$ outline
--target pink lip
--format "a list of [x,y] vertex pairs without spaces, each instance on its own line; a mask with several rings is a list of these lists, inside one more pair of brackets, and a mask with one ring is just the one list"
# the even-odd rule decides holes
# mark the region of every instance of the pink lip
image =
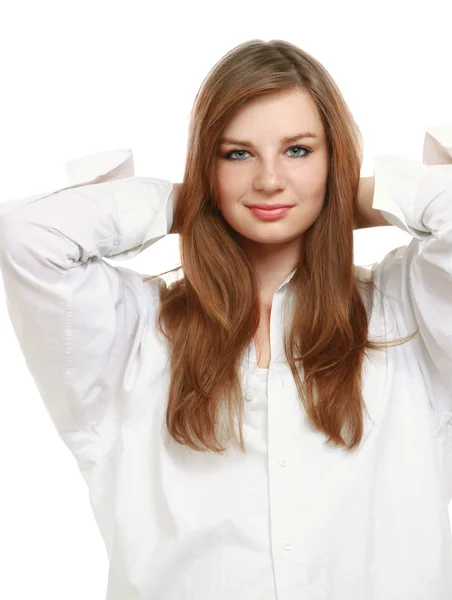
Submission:
[[292,207],[293,206],[285,206],[280,208],[270,209],[263,209],[258,207],[252,206],[247,207],[252,211],[254,215],[263,220],[272,220],[280,218],[287,214]]
[[282,208],[288,208],[294,206],[292,205],[285,205],[277,204],[273,205],[267,204],[258,204],[254,205],[246,205],[250,208],[256,208],[266,210],[270,210]]

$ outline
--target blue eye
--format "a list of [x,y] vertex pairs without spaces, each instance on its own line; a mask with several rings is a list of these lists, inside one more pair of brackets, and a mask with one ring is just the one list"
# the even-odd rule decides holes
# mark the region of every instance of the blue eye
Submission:
[[[307,147],[301,146],[293,146],[289,148],[288,147],[287,151],[300,150],[304,151],[306,154],[298,154],[294,156],[291,156],[291,158],[304,158],[313,151]],[[233,158],[232,155],[238,153],[246,153],[248,151],[235,149],[235,150],[230,151],[224,155],[224,158],[232,161],[237,162],[245,160],[245,158]]]

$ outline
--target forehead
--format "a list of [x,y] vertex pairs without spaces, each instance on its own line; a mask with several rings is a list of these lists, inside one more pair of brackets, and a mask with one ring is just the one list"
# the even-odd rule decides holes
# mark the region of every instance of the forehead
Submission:
[[252,99],[240,108],[225,128],[222,137],[245,137],[257,140],[267,135],[290,135],[298,131],[311,131],[315,133],[321,138],[324,132],[320,114],[315,102],[307,89],[297,88],[269,94]]

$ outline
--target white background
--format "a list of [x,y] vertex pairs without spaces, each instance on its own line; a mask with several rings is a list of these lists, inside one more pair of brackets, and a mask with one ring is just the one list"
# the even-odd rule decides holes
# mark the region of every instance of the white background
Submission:
[[[188,120],[195,94],[208,71],[228,50],[249,39],[284,39],[301,47],[323,63],[339,85],[363,133],[365,148],[362,176],[372,175],[372,156],[381,153],[397,154],[421,160],[425,127],[452,121],[452,66],[450,0],[406,3],[398,1],[284,2],[180,2],[68,0],[15,1],[4,4],[0,15],[0,52],[2,87],[0,102],[0,155],[1,175],[0,202],[66,187],[65,163],[73,158],[117,148],[133,149],[136,175],[161,177],[177,183],[182,179],[186,148]],[[27,370],[11,326],[0,287],[0,397],[1,403],[0,434],[0,597],[9,600],[44,597],[48,600],[101,600],[105,598],[108,568],[107,555],[90,507],[88,492],[74,459],[56,433]],[[391,226],[355,232],[355,263],[366,264],[379,260],[392,248],[409,243],[409,235]],[[179,265],[178,236],[168,236],[125,265],[147,274],[157,273]]]

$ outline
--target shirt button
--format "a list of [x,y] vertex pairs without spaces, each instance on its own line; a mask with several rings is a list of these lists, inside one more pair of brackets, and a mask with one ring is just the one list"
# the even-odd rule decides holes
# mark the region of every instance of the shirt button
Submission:
[[288,460],[284,458],[280,460],[280,463],[282,466],[286,466],[288,461],[286,461]]
[[292,545],[290,542],[288,542],[284,543],[284,546],[283,546],[285,550],[289,551],[291,549]]
[[250,401],[251,400],[252,400],[254,395],[252,391],[251,390],[247,390],[246,394],[245,395],[246,400]]

